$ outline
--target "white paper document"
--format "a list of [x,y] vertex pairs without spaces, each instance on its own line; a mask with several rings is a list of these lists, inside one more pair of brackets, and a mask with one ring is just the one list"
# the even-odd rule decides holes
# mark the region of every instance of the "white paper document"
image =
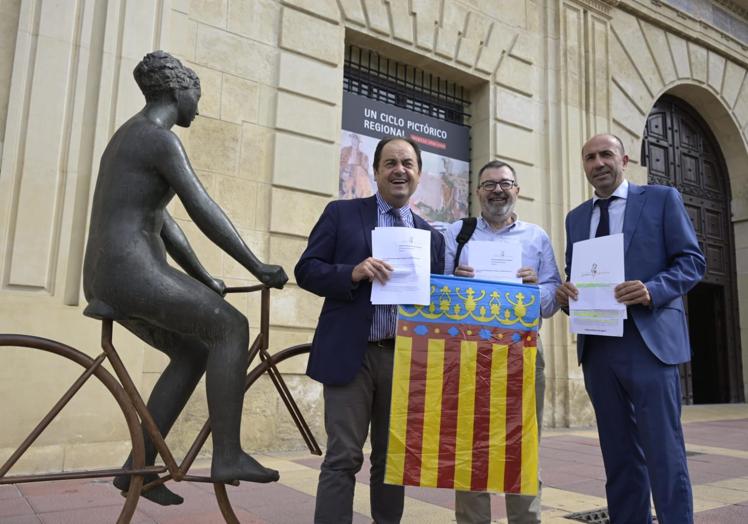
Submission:
[[614,288],[625,280],[623,240],[623,234],[615,234],[573,243],[572,268],[570,279],[579,291],[578,300],[570,302],[570,309],[597,310],[625,310],[626,306],[616,301],[614,294]]
[[570,310],[570,329],[572,333],[581,334],[619,337],[623,336],[623,313],[618,310]]
[[579,290],[578,300],[569,302],[570,316],[570,328],[573,333],[612,336],[623,336],[623,322],[627,314],[626,306],[615,299],[614,288],[625,280],[623,233],[590,239],[574,243],[570,280]]
[[383,285],[376,280],[372,283],[371,302],[376,305],[387,304],[405,304],[426,305],[430,304],[430,253],[431,235],[429,231],[415,228],[397,227],[377,227],[372,232],[372,256],[389,264],[393,269],[387,282]]
[[473,268],[477,279],[515,283],[521,283],[522,279],[516,276],[522,264],[522,251],[521,244],[517,242],[498,241],[469,241],[468,246],[468,265]]

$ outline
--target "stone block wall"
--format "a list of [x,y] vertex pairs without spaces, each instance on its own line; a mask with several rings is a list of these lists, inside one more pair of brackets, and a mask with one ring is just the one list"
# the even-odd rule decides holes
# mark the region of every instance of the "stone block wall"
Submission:
[[[639,183],[647,180],[638,158],[646,116],[662,93],[673,92],[696,107],[715,131],[728,163],[733,191],[733,219],[739,262],[746,248],[748,209],[746,134],[748,130],[747,48],[716,29],[664,6],[659,10],[644,0],[163,0],[80,1],[72,11],[63,3],[0,1],[0,330],[39,334],[64,341],[95,355],[99,325],[81,316],[80,272],[91,196],[101,152],[115,129],[144,103],[130,73],[143,54],[157,47],[171,51],[199,74],[202,85],[200,115],[189,129],[177,129],[198,177],[229,216],[258,258],[283,265],[291,278],[283,292],[272,291],[270,348],[278,349],[310,341],[322,300],[298,288],[291,272],[323,207],[337,195],[344,50],[351,43],[451,80],[469,90],[472,167],[497,158],[515,165],[521,188],[518,214],[548,230],[562,269],[565,213],[590,196],[578,153],[587,136],[610,130],[622,137],[633,161],[628,176]],[[79,400],[83,415],[62,415],[55,431],[23,465],[24,470],[88,467],[114,464],[126,456],[124,424],[93,391]],[[546,425],[565,426],[591,423],[592,415],[565,318],[560,314],[544,324],[542,332],[547,364]],[[270,383],[264,379],[251,389],[245,404],[243,435],[248,449],[289,449],[303,446]],[[72,372],[37,371],[37,359],[17,350],[0,354],[0,396],[17,395],[18,402],[2,404],[0,419],[24,420],[47,397],[34,391]],[[253,284],[256,280],[203,236],[176,199],[170,207],[207,269],[231,285]],[[143,394],[147,395],[165,364],[166,358],[118,328],[114,339]],[[318,437],[323,440],[320,386],[304,377],[304,358],[282,366]],[[168,440],[181,453],[208,412],[202,385]],[[252,336],[259,326],[259,297],[233,295],[228,299],[249,316]],[[741,325],[748,325],[748,270],[738,262]],[[4,428],[0,432],[0,461],[22,435]],[[748,340],[743,328],[744,363]]]

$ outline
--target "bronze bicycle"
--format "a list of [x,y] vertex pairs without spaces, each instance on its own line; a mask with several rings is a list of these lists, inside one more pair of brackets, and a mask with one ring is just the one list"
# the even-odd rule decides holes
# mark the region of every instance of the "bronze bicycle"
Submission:
[[[94,358],[72,347],[51,339],[19,334],[0,334],[0,348],[9,347],[41,350],[67,359],[85,369],[0,468],[0,485],[60,480],[110,477],[127,474],[131,477],[130,488],[125,495],[125,501],[117,520],[119,524],[130,522],[142,493],[168,481],[182,481],[212,483],[219,507],[225,521],[232,524],[239,522],[228,496],[225,483],[213,483],[209,476],[191,475],[189,470],[210,434],[210,419],[206,420],[181,462],[177,461],[166,443],[112,342],[113,321],[105,318],[102,322],[101,340],[102,352]],[[20,475],[6,475],[10,470],[90,378],[95,377],[111,393],[123,414],[132,444],[132,468],[126,470],[121,468]],[[280,396],[311,454],[321,455],[321,451],[305,419],[277,367],[281,362],[309,352],[310,344],[296,345],[271,354],[269,350],[269,311],[270,289],[263,285],[227,288],[226,293],[251,292],[261,291],[261,308],[260,329],[249,348],[249,362],[245,385],[245,392],[262,376],[267,373]],[[141,422],[155,445],[164,465],[144,466],[144,444]],[[144,485],[144,475],[154,475],[158,478]],[[109,361],[115,376],[102,366]],[[260,362],[252,368],[252,363],[259,354]]]

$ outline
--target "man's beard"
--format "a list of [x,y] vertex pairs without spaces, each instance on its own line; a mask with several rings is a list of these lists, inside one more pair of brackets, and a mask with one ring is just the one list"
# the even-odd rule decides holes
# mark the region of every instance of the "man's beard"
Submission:
[[508,199],[504,201],[498,201],[488,202],[487,210],[489,215],[496,218],[505,217],[513,211],[514,203]]

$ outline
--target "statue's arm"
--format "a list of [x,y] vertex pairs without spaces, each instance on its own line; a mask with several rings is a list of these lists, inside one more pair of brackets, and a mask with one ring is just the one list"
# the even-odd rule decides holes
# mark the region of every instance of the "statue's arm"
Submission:
[[177,223],[168,212],[164,211],[164,218],[161,236],[167,251],[177,264],[184,269],[186,273],[211,288],[219,294],[223,294],[225,286],[221,280],[213,278],[198,259],[184,233]]
[[184,149],[177,136],[168,130],[161,134],[159,147],[164,149],[156,155],[160,171],[180,199],[190,217],[204,234],[230,256],[247,269],[264,284],[274,287],[282,287],[288,279],[282,267],[261,263],[245,243],[234,226],[224,212],[209,195],[194,172]]

